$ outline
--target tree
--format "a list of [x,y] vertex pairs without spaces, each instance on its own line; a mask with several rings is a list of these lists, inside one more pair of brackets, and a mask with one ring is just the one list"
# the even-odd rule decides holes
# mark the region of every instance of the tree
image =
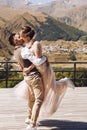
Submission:
[[73,61],[77,60],[75,54],[74,50],[73,52],[72,50],[69,54],[69,59]]

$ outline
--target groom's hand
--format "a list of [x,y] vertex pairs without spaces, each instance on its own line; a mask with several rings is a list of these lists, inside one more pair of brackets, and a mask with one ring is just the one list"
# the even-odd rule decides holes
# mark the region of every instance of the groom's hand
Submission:
[[29,74],[30,72],[35,66],[36,65],[32,64],[27,68],[24,68],[23,71],[25,74]]
[[29,74],[30,71],[29,68],[24,68],[23,71],[25,74]]

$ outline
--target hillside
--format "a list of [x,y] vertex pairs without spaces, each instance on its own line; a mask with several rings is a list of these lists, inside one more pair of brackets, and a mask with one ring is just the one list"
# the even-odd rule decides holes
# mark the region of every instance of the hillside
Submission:
[[87,23],[86,25],[87,21],[87,0],[77,0],[79,1],[73,0],[58,0],[54,1],[49,4],[45,6],[44,5],[42,6],[37,6],[37,8],[36,9],[42,12],[44,12],[58,20],[71,26],[77,27],[78,28],[82,30],[87,32]]
[[72,61],[74,61],[69,59],[71,59],[70,56],[72,54],[76,57],[76,61],[78,62],[82,62],[80,61],[84,62],[85,61],[86,63],[87,59],[87,44],[84,44],[84,42],[80,40],[78,41],[69,41],[60,40],[56,41],[49,41],[51,42],[47,41],[43,41],[41,42],[42,44],[43,49],[43,53],[48,56],[48,59],[52,62],[63,62],[61,61],[65,62]]
[[[84,35],[86,35],[86,33],[75,28],[67,25],[56,20],[54,18],[47,15],[43,13],[37,12],[36,14],[35,12],[28,10],[29,11],[30,11],[30,13],[28,12],[24,12],[23,9],[21,13],[20,9],[16,9],[16,11],[15,11],[14,10],[15,9],[10,8],[11,13],[9,13],[9,8],[7,8],[8,12],[8,13],[4,11],[4,17],[2,11],[1,13],[1,18],[2,24],[0,26],[0,56],[4,56],[7,57],[12,54],[12,48],[9,44],[8,42],[8,38],[11,33],[12,32],[16,32],[20,31],[22,25],[28,25],[33,27],[37,31],[38,39],[39,40],[56,41],[59,39],[70,40],[76,41],[77,40]],[[9,15],[9,19],[5,18],[5,13]],[[13,15],[12,14],[12,10],[13,12]],[[14,12],[16,13],[14,14],[14,13]],[[18,12],[20,13],[17,13]],[[14,17],[13,16],[14,15]]]
[[[8,14],[4,16],[8,19],[9,19],[11,14],[11,17],[13,13],[13,18],[16,13],[20,14],[25,12],[25,10],[30,13],[31,11],[31,9],[35,11],[35,14],[38,10],[39,11],[46,13],[51,16],[55,18],[55,19],[59,21],[67,24],[68,25],[73,26],[80,29],[81,30],[86,31],[87,33],[87,0],[53,0],[53,1],[46,4],[40,4],[34,5],[32,0],[0,0],[0,7],[2,14],[0,16],[1,18],[3,13],[3,16],[6,9],[7,10]],[[2,25],[3,21],[1,19],[0,21],[0,25]],[[7,7],[6,8],[4,11],[3,6]],[[9,9],[10,7],[10,11]]]
[[34,16],[28,13],[24,13],[23,15],[18,15],[8,22],[1,27],[2,28],[6,30],[11,32],[12,31],[19,31],[22,25],[26,25],[24,24],[30,25],[35,28],[38,34],[39,40],[53,40],[53,41],[58,39],[73,40],[77,40],[83,35],[85,35],[85,33],[73,27],[67,26],[67,25],[60,22],[56,20],[49,16],[45,15]]
[[87,32],[87,5],[85,5],[78,8],[73,9],[75,10],[72,9],[63,16],[57,16],[56,19],[62,22],[67,24],[78,28]]

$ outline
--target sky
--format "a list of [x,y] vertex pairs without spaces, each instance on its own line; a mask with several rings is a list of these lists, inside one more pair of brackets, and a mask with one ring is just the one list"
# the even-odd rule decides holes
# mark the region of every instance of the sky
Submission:
[[35,4],[37,4],[44,3],[42,4],[47,3],[52,1],[54,0],[29,0]]

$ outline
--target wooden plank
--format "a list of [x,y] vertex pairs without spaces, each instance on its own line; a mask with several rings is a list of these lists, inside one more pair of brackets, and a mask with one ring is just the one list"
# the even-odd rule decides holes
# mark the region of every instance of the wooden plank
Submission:
[[[62,100],[58,110],[57,111],[54,115],[49,118],[43,119],[41,119],[40,124],[38,127],[38,130],[86,130],[87,128],[87,87],[83,87],[83,88],[78,87],[73,90],[72,89],[68,89],[63,99]],[[26,130],[25,118],[27,117],[27,105],[26,101],[19,99],[15,96],[14,90],[13,88],[9,88],[7,89],[4,88],[0,89],[0,130]]]

